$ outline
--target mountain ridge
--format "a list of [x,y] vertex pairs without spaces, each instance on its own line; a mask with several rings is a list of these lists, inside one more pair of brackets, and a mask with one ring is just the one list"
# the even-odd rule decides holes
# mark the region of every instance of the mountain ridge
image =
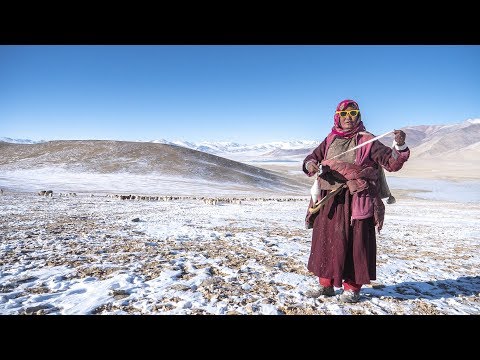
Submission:
[[[241,144],[237,142],[219,141],[206,141],[196,142],[175,140],[171,141],[163,139],[143,141],[126,141],[129,142],[137,142],[154,143],[178,146],[232,159],[238,161],[244,155],[247,157],[259,156],[269,158],[281,156],[291,157],[294,156],[304,157],[316,147],[320,144],[321,140],[302,140],[282,141],[254,144]],[[480,141],[480,137],[476,135],[480,126],[480,119],[468,119],[460,123],[436,125],[423,125],[409,126],[401,128],[407,135],[407,143],[412,150],[418,146],[423,145],[419,152],[415,151],[416,155],[427,155],[423,149],[432,146],[440,141],[444,141],[443,137],[447,137],[454,133],[459,135],[452,141],[448,140],[443,149],[440,147],[436,147],[436,154],[429,154],[434,156],[447,152],[451,152],[452,148],[456,148],[460,149],[464,147],[472,148],[474,144]],[[33,144],[38,143],[49,142],[45,140],[36,141],[27,139],[15,139],[3,137],[0,141],[22,144]],[[391,146],[393,141],[393,134],[390,134],[379,140],[386,145]],[[472,131],[473,136],[467,136],[470,131]],[[123,141],[121,140],[102,140],[105,141]],[[459,143],[459,139],[464,141]],[[429,142],[429,146],[424,144]]]
[[[27,139],[7,142],[3,140],[11,138],[0,138],[0,185],[2,175],[19,178],[45,176],[55,169],[79,176],[92,173],[116,176],[120,174],[131,174],[137,176],[150,176],[149,185],[164,181],[169,184],[180,182],[194,191],[200,187],[216,189],[235,188],[250,191],[290,194],[305,194],[311,185],[311,179],[304,175],[301,166],[303,160],[321,141],[303,140],[246,145],[228,142],[169,142],[165,140],[139,141],[104,140],[56,140],[35,142]],[[401,171],[386,176],[464,179],[480,179],[480,164],[477,159],[480,155],[480,119],[469,119],[461,123],[444,125],[428,125],[410,126],[402,128],[407,134],[407,143],[411,152],[410,158]],[[380,139],[387,146],[392,146],[393,134]]]

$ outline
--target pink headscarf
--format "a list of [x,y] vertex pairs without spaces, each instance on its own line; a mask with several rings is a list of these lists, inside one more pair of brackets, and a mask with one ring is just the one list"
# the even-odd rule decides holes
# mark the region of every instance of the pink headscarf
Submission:
[[[359,113],[357,117],[357,121],[353,129],[347,130],[342,130],[340,123],[340,115],[335,112],[334,119],[334,125],[332,129],[331,133],[341,137],[350,138],[352,137],[360,131],[364,131],[366,130],[361,119],[361,113]],[[353,100],[347,99],[340,102],[337,106],[336,111],[340,111],[345,110],[348,106],[352,106],[354,109],[359,110],[359,105]]]

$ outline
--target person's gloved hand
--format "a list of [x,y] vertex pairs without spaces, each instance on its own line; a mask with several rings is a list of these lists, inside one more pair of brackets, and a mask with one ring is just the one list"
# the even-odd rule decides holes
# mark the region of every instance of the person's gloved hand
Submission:
[[399,146],[401,146],[405,144],[406,134],[401,130],[394,130],[395,140],[396,144]]

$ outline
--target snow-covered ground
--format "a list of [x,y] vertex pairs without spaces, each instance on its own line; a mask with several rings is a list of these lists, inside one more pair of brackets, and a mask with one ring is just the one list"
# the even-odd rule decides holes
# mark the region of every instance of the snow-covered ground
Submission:
[[313,299],[305,297],[305,291],[316,285],[317,280],[306,268],[310,245],[311,230],[303,228],[309,198],[279,196],[278,200],[244,199],[241,204],[222,201],[215,205],[205,204],[200,198],[186,197],[171,201],[123,200],[97,192],[79,192],[77,196],[60,197],[56,191],[53,198],[36,195],[35,191],[15,190],[10,183],[0,201],[0,314],[352,314],[480,314],[480,258],[478,251],[480,244],[480,203],[414,198],[410,192],[398,190],[394,192],[397,202],[386,206],[385,225],[377,240],[377,280],[362,289],[360,303],[343,305],[337,297]]

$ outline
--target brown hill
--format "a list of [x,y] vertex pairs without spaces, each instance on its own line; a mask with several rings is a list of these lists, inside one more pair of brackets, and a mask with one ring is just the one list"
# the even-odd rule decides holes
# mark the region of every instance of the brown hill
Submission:
[[303,183],[275,172],[183,147],[156,143],[115,141],[93,140],[69,140],[67,141],[52,141],[34,144],[17,144],[0,142],[0,170],[24,170],[54,167],[73,172],[84,172],[105,174],[126,173],[143,175],[155,173],[165,177],[179,177],[194,181],[195,179],[215,183],[238,185],[255,189],[277,190],[286,193],[304,195],[305,187]]

